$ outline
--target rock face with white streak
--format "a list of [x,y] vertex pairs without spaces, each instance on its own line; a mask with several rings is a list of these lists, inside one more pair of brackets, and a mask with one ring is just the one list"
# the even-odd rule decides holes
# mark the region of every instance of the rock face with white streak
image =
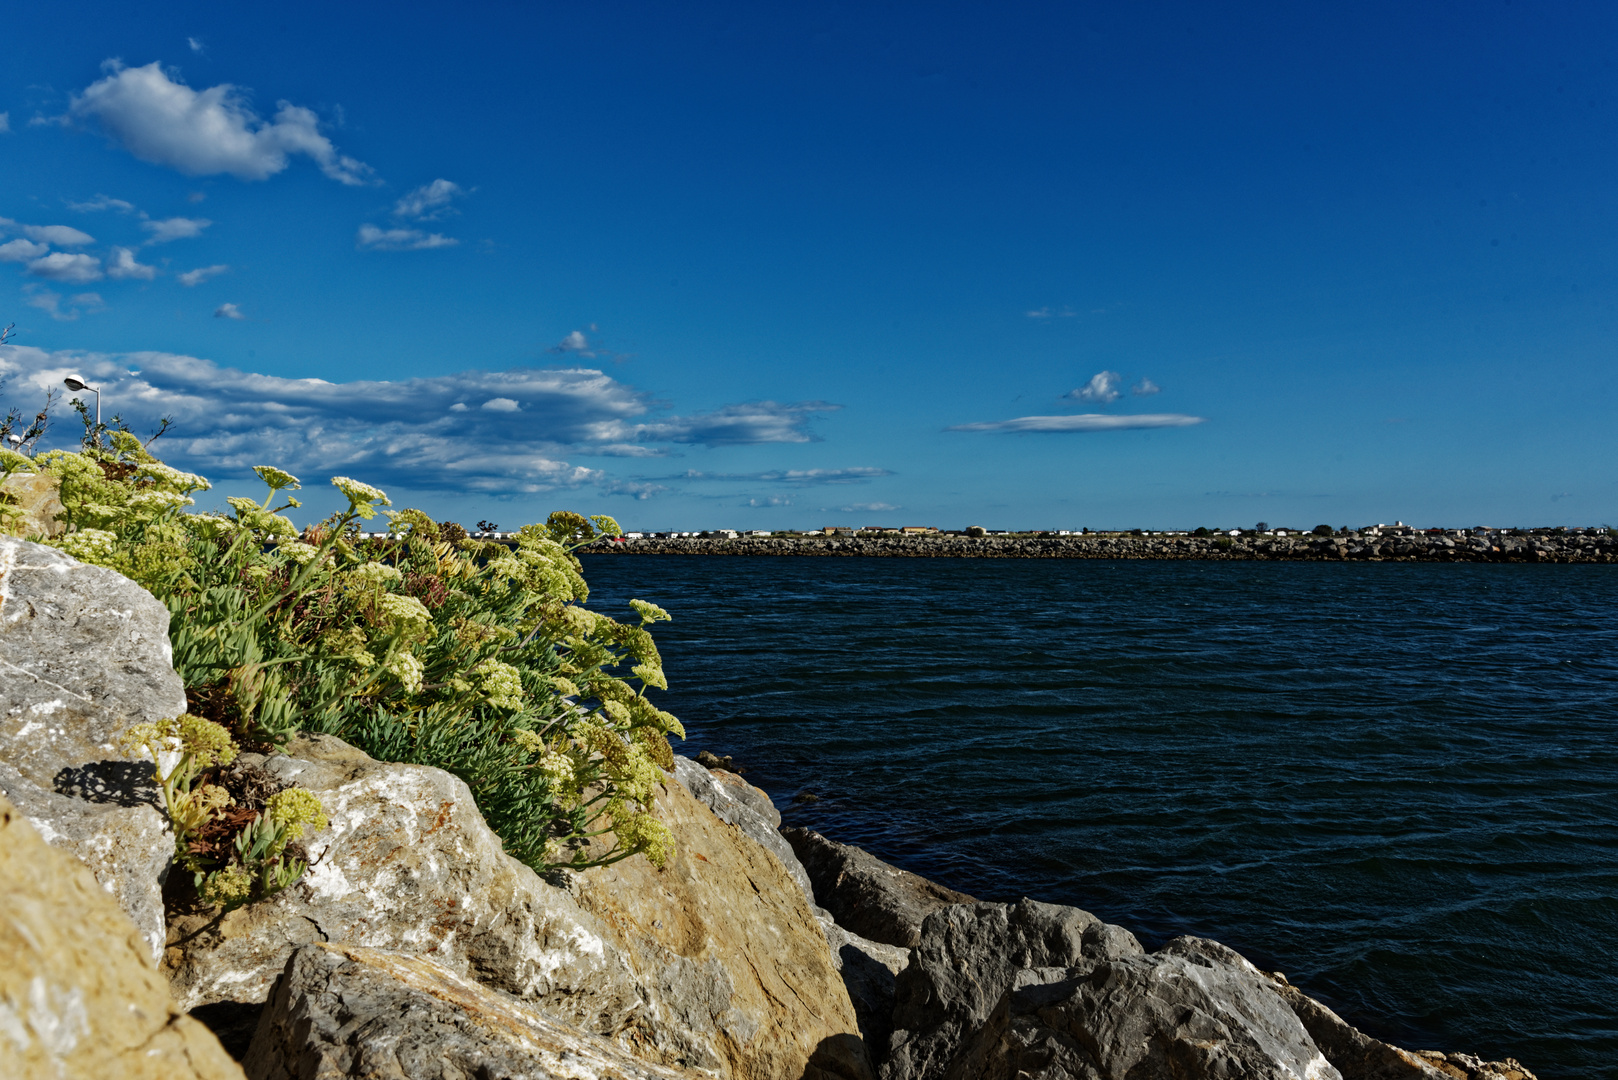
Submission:
[[359,947],[317,944],[301,947],[292,956],[278,982],[243,1061],[249,1080],[340,1080],[465,1080],[469,1077],[500,1077],[504,1080],[699,1080],[707,1074],[658,1066],[637,1059],[612,1042],[557,1021],[529,1005],[457,975],[423,957]]
[[133,761],[114,743],[133,724],[180,715],[187,709],[184,688],[171,666],[167,608],[143,589],[118,573],[81,563],[52,548],[0,536],[0,787],[51,843],[79,855],[139,927],[155,963],[164,940],[161,884],[171,858],[173,841],[155,804],[151,765]]
[[129,919],[84,866],[62,851],[47,845],[16,808],[0,797],[0,1005],[0,1074],[8,1080],[56,1080],[66,1077],[135,1080],[240,1080],[242,1073],[205,1027],[176,1010],[159,974],[149,965],[146,945]]

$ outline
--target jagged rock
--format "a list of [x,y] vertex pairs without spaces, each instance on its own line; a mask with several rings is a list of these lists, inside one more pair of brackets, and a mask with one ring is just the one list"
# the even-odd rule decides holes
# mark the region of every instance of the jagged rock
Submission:
[[657,1066],[634,1058],[612,1042],[550,1018],[532,1006],[474,983],[423,957],[352,946],[314,944],[294,951],[277,983],[243,1062],[250,1080],[359,1079],[370,1080],[465,1080],[474,1076],[516,1080],[693,1080],[706,1074]]
[[1280,973],[1269,973],[1274,989],[1292,1010],[1328,1061],[1340,1072],[1345,1080],[1443,1080],[1450,1076],[1419,1055],[1389,1045],[1358,1031],[1327,1007],[1293,987]]
[[160,954],[163,937],[161,887],[174,848],[164,820],[156,811],[151,765],[132,760],[113,743],[132,724],[180,715],[187,709],[184,688],[171,666],[167,608],[135,583],[111,571],[77,562],[55,549],[0,536],[0,789],[10,796],[50,842],[80,856],[145,934],[153,962]]
[[155,966],[162,954],[165,937],[165,915],[161,889],[172,859],[175,844],[165,815],[150,805],[125,806],[91,802],[49,791],[27,780],[13,767],[0,762],[0,793],[9,799],[47,842],[77,856],[134,922],[146,946],[147,962]]
[[853,1007],[862,1038],[873,1056],[886,1050],[892,1032],[892,1017],[895,1001],[896,976],[907,966],[911,950],[871,941],[838,926],[826,909],[816,907],[814,911],[831,948],[834,964],[839,971]]
[[319,797],[331,822],[327,830],[304,841],[312,866],[300,883],[273,898],[218,916],[209,912],[172,917],[164,966],[177,999],[188,1009],[215,1002],[263,1002],[294,949],[307,944],[330,941],[427,955],[447,968],[498,989],[535,1000],[558,1016],[601,1035],[620,1036],[648,1018],[626,959],[604,939],[604,929],[569,896],[508,855],[480,815],[464,782],[439,769],[379,762],[330,736],[301,736],[289,746],[290,754],[242,755],[283,781],[296,781]]
[[892,1039],[882,1069],[883,1080],[932,1080],[943,1076],[961,1049],[991,1015],[1020,971],[1031,968],[1071,968],[1073,974],[1086,974],[1101,963],[1145,954],[1132,934],[1079,909],[1023,900],[1014,905],[982,903],[944,907],[927,916],[908,966],[897,977]]
[[674,774],[690,794],[707,806],[724,822],[734,825],[773,854],[811,902],[814,895],[807,873],[778,829],[781,819],[767,795],[748,784],[735,774],[710,770],[683,756],[676,756]]
[[893,867],[859,848],[836,843],[810,830],[790,827],[781,830],[806,872],[816,901],[832,913],[839,925],[871,941],[908,948],[919,944],[922,924],[930,913],[950,905],[975,903],[974,898],[938,885],[915,874]]
[[749,1080],[866,1079],[872,1075],[853,1007],[809,902],[780,859],[759,845],[743,826],[723,821],[684,786],[684,777],[706,778],[707,772],[692,764],[669,781],[656,799],[656,814],[674,833],[678,849],[662,871],[639,857],[569,877],[580,906],[606,926],[609,946],[629,957],[637,978],[651,997],[653,1039],[636,1052]]
[[186,710],[184,687],[172,668],[168,609],[134,582],[110,570],[83,564],[52,548],[0,536],[0,759],[47,790],[72,781],[71,770],[104,762],[130,762],[130,757],[116,748],[113,741],[134,723],[179,715]]
[[64,508],[60,500],[60,479],[53,475],[38,473],[15,473],[6,479],[0,490],[15,500],[12,507],[16,514],[8,523],[8,533],[21,539],[36,535],[52,540],[67,531],[63,518]]
[[1105,959],[1090,969],[1025,970],[1018,974],[987,1021],[944,1074],[950,1080],[1013,1080],[1019,1078],[1098,1080],[1115,1077],[1211,1080],[1239,1077],[1255,1080],[1341,1080],[1340,1075],[1321,1053],[1291,1009],[1266,977],[1229,949],[1196,938],[1177,938],[1157,953]]
[[47,845],[17,809],[0,796],[0,957],[0,1070],[8,1080],[58,1080],[62,1077],[149,1080],[240,1080],[242,1073],[207,1029],[175,1008],[160,977],[148,964],[146,943],[115,901],[102,889],[89,869],[70,856]]
[[1434,1068],[1446,1080],[1537,1080],[1534,1074],[1514,1058],[1509,1057],[1501,1061],[1485,1061],[1475,1056],[1456,1052],[1420,1051],[1417,1055]]

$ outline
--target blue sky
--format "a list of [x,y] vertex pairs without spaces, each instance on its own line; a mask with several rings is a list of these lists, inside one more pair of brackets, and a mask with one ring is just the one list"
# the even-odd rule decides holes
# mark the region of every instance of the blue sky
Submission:
[[7,405],[33,409],[43,386],[80,373],[141,430],[166,413],[178,422],[155,448],[234,493],[251,464],[280,463],[316,486],[335,473],[367,480],[441,517],[514,526],[559,508],[615,514],[629,528],[775,528],[874,523],[1047,528],[1405,522],[1454,525],[1618,522],[1615,221],[1618,8],[1493,2],[1458,4],[762,5],[32,4],[8,15],[7,65],[0,72],[0,322],[18,326],[3,354]]

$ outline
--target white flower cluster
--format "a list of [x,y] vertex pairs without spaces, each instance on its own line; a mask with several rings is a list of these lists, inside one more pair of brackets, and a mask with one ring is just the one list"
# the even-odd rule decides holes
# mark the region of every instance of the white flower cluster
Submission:
[[377,600],[377,612],[381,620],[390,624],[406,637],[425,637],[431,628],[432,620],[430,613],[418,598],[392,593],[383,593]]
[[351,507],[361,518],[375,518],[376,512],[372,504],[377,503],[386,506],[392,506],[391,501],[383,491],[370,485],[345,477],[333,477],[330,482],[350,501]]
[[523,708],[523,690],[520,673],[514,666],[489,658],[478,664],[474,671],[478,678],[480,687],[488,703],[497,708],[516,710]]
[[83,562],[98,564],[111,558],[115,550],[117,538],[114,533],[96,529],[82,529],[64,536],[57,546],[71,556]]
[[291,561],[301,566],[306,565],[320,554],[320,547],[299,541],[292,541],[279,544],[276,550]]
[[275,467],[260,465],[252,469],[272,491],[278,491],[286,488],[301,489],[301,481],[293,475]]
[[210,482],[201,476],[179,470],[158,462],[151,462],[138,465],[135,470],[137,475],[146,477],[159,484],[182,493],[210,490],[211,486]]
[[386,670],[398,678],[407,694],[415,694],[420,690],[424,676],[424,666],[418,658],[407,652],[401,652],[396,654],[384,665]]
[[346,573],[350,583],[361,588],[380,590],[390,583],[401,580],[401,574],[396,568],[383,563],[372,561],[353,568]]

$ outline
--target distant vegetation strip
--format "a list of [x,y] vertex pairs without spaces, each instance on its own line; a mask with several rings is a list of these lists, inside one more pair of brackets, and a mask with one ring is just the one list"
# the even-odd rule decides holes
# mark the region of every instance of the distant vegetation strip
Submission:
[[1618,535],[1606,532],[1496,533],[1476,536],[1458,532],[1441,535],[1344,536],[1145,536],[1121,535],[1039,536],[772,537],[702,538],[647,538],[598,541],[580,550],[581,554],[957,558],[1049,558],[1102,559],[1479,562],[1508,563],[1618,563]]

